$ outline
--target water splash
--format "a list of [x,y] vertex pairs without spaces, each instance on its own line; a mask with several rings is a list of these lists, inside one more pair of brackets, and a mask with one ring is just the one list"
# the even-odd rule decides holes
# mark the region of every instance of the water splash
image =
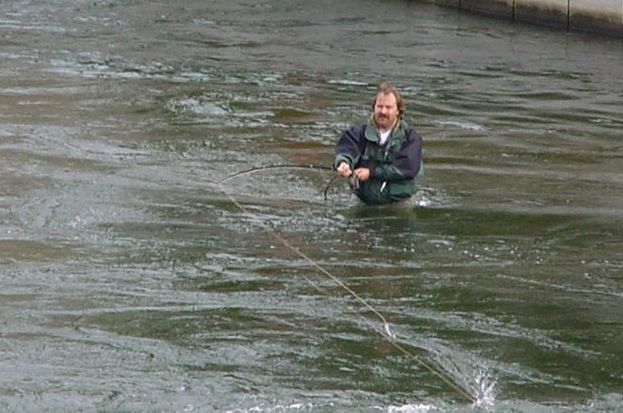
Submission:
[[389,323],[385,322],[384,324],[384,328],[385,332],[389,338],[394,339],[396,339],[396,334],[391,331]]
[[486,371],[480,370],[476,376],[476,390],[475,394],[477,399],[475,405],[479,407],[490,407],[494,405],[495,399],[495,392],[496,380]]

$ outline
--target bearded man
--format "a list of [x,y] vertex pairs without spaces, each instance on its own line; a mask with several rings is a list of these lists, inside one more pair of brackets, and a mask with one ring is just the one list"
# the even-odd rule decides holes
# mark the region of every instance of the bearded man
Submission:
[[422,170],[422,139],[415,129],[409,128],[403,118],[406,107],[405,101],[395,87],[387,83],[381,83],[372,103],[372,117],[367,123],[348,129],[343,132],[335,149],[335,159],[333,165],[339,176],[350,178],[351,186],[359,199],[369,205],[385,204],[407,200],[416,192],[415,178]]

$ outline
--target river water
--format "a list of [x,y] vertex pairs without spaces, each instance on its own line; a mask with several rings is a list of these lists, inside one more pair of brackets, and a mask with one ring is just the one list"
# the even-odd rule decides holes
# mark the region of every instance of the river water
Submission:
[[[623,49],[620,40],[566,33],[474,16],[417,2],[357,0],[325,1],[262,0],[258,1],[17,0],[0,5],[0,411],[162,411],[283,412],[314,411],[402,412],[615,411],[623,408],[623,105]],[[384,79],[396,84],[408,99],[407,120],[423,134],[426,171],[413,202],[401,208],[359,206],[343,181],[330,182],[329,166],[340,130],[366,120],[375,86]],[[302,167],[257,169],[218,183],[240,170],[283,165]]]

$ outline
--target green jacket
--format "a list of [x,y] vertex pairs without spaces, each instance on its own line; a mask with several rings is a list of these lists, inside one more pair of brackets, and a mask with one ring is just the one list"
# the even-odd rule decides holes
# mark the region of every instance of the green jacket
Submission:
[[405,200],[412,196],[416,191],[414,179],[420,172],[422,164],[422,137],[413,129],[409,129],[405,121],[400,121],[391,133],[385,145],[380,145],[380,137],[374,122],[370,122],[344,131],[336,147],[335,152],[334,169],[342,162],[347,162],[352,169],[363,167],[370,169],[370,179],[364,182],[355,183],[354,188],[355,193],[365,204],[383,204]]

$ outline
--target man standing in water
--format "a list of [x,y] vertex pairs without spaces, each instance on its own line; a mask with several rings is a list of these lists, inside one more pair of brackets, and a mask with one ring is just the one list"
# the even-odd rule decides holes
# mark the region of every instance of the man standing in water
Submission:
[[360,200],[369,205],[392,203],[409,199],[416,191],[414,179],[420,171],[422,162],[422,137],[413,129],[409,129],[403,118],[406,107],[404,100],[396,89],[388,83],[382,83],[379,87],[372,104],[373,115],[367,123],[344,131],[336,147],[334,167],[340,176],[349,178],[355,193]]

